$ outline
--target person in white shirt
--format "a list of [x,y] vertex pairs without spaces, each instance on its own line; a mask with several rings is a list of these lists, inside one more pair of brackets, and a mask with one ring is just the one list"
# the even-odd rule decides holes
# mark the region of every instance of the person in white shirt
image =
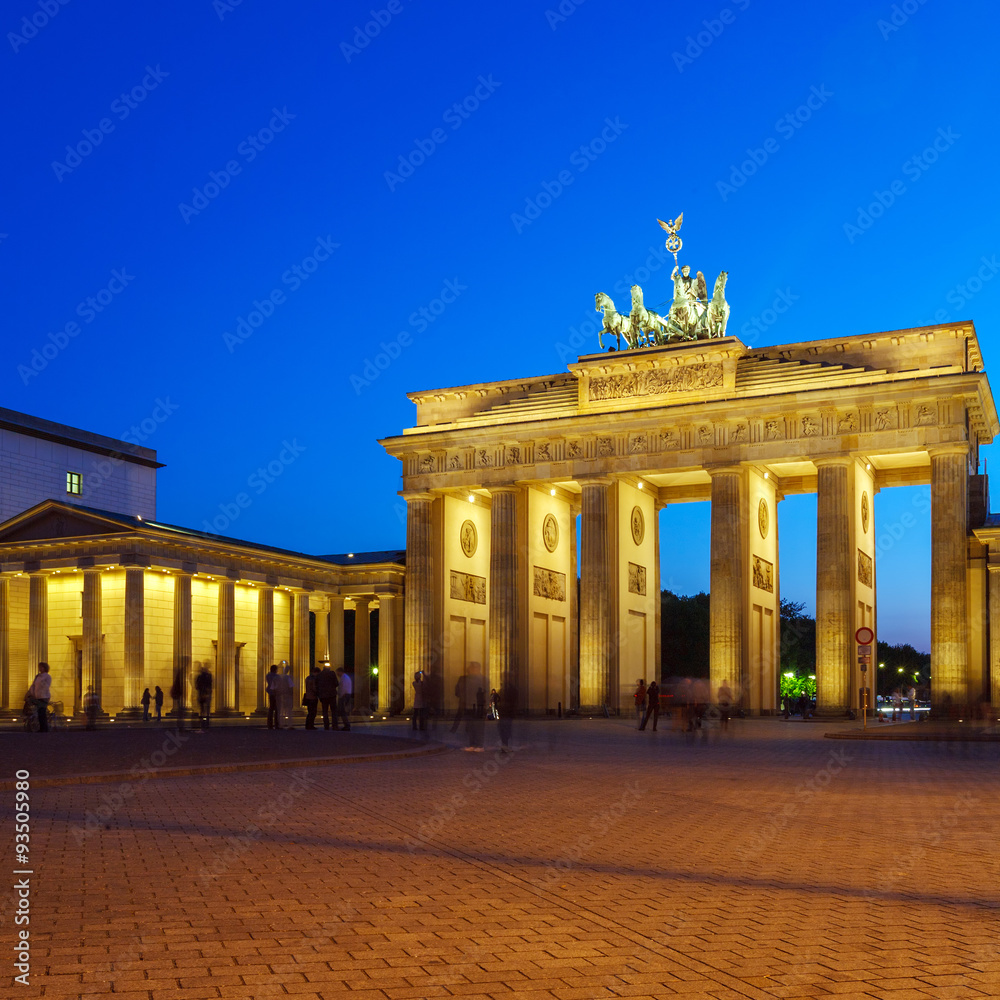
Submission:
[[30,695],[34,700],[37,708],[39,732],[48,732],[48,706],[50,698],[51,685],[50,668],[48,663],[43,661],[38,663],[38,671],[29,690]]
[[343,667],[338,667],[337,672],[339,684],[338,708],[345,732],[350,730],[349,716],[353,706],[353,689],[352,678],[344,671]]

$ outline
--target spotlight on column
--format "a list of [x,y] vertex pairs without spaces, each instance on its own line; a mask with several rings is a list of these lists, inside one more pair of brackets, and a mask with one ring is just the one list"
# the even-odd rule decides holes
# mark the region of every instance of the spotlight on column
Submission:
[[553,498],[556,494],[556,491],[553,487],[550,491],[550,494]]
[[764,478],[765,480],[769,479],[769,473],[770,472],[766,471],[764,473]]
[[871,463],[866,463],[866,471],[870,471],[871,469]]
[[475,500],[475,496],[471,493],[468,497],[468,502],[473,503]]
[[645,487],[643,481],[639,481],[638,485],[638,489],[641,490]]

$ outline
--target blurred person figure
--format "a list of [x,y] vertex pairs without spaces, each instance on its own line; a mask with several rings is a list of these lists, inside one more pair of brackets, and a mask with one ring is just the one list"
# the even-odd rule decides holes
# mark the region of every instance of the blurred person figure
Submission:
[[146,722],[150,720],[150,708],[151,696],[148,687],[146,687],[140,699],[140,703],[143,708],[143,721]]
[[175,672],[174,678],[170,693],[173,704],[173,710],[177,718],[177,728],[183,731],[186,713],[186,680],[183,666],[178,666]]
[[645,730],[648,721],[652,718],[652,731],[656,731],[658,719],[660,711],[660,691],[659,686],[654,679],[651,681],[646,690],[647,707],[645,714],[639,727],[640,731]]
[[468,674],[464,675],[465,683],[464,688],[467,720],[466,725],[468,744],[465,750],[482,752],[484,740],[485,691],[481,665],[477,662],[470,662],[468,670]]
[[425,688],[426,684],[423,671],[415,671],[413,683],[413,704],[412,727],[413,731],[427,732],[427,708],[425,702]]
[[305,730],[316,730],[315,721],[319,702],[317,684],[317,677],[320,672],[316,666],[310,666],[309,673],[305,680],[305,686],[303,702],[307,709],[307,713],[305,725]]
[[510,752],[514,718],[517,713],[519,706],[518,691],[516,686],[510,681],[502,686],[498,696],[498,732],[501,745],[500,749],[501,753]]
[[292,666],[286,661],[282,661],[284,673],[279,682],[279,694],[280,728],[289,729],[294,729],[293,721],[295,682]]
[[339,684],[338,708],[344,731],[350,731],[350,722],[349,717],[353,707],[353,686],[352,679],[343,667],[337,667],[337,673]]
[[195,684],[198,700],[200,725],[203,730],[208,728],[210,724],[210,707],[213,685],[213,678],[206,663],[201,669],[195,680]]
[[90,685],[84,698],[83,703],[86,719],[86,730],[96,730],[96,725],[100,704],[99,698],[93,686],[94,685]]
[[908,690],[907,697],[909,705],[910,719],[912,721],[916,719],[916,691],[915,687],[911,685]]
[[499,719],[499,696],[496,689],[492,689],[489,700],[490,708],[489,717],[495,720]]
[[50,668],[48,662],[40,661],[38,665],[37,672],[29,689],[29,696],[32,700],[37,714],[39,732],[48,732],[48,706],[51,696],[51,683]]
[[280,703],[282,678],[278,671],[278,664],[272,664],[265,678],[265,691],[268,702],[267,727],[269,730],[279,728],[280,722]]
[[162,709],[164,698],[164,694],[161,688],[157,685],[154,690],[154,703],[156,714],[156,720],[158,723],[162,721]]
[[641,729],[645,713],[647,698],[647,688],[644,679],[639,679],[634,694],[634,698],[637,724]]
[[457,699],[457,706],[451,729],[452,734],[457,732],[460,724],[466,715],[467,707],[467,694],[468,678],[467,674],[463,673],[456,682],[454,692]]
[[733,703],[733,693],[728,683],[728,680],[724,680],[718,691],[718,695],[717,700],[720,713],[720,728],[727,731]]
[[324,730],[330,730],[332,725],[333,730],[337,730],[337,695],[339,684],[337,674],[332,670],[328,661],[323,661],[324,665],[317,678],[317,693],[323,712]]

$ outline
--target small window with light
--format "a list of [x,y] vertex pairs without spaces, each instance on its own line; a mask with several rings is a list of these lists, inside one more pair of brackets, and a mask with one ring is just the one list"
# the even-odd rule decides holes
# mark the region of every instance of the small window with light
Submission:
[[82,474],[73,472],[67,472],[66,477],[66,493],[74,495],[82,495]]

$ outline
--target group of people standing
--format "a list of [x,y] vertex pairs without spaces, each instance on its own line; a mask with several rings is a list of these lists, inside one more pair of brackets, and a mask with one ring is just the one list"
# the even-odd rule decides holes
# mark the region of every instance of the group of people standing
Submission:
[[[304,729],[317,730],[316,719],[320,705],[323,713],[323,729],[350,731],[350,716],[353,706],[353,687],[351,677],[339,666],[335,672],[325,660],[322,667],[312,666],[306,678],[302,704],[308,710]],[[284,674],[279,673],[277,664],[272,664],[265,680],[265,688],[268,700],[267,729],[293,729],[293,718],[296,686],[291,666],[285,663]],[[338,718],[343,724],[338,727]]]

